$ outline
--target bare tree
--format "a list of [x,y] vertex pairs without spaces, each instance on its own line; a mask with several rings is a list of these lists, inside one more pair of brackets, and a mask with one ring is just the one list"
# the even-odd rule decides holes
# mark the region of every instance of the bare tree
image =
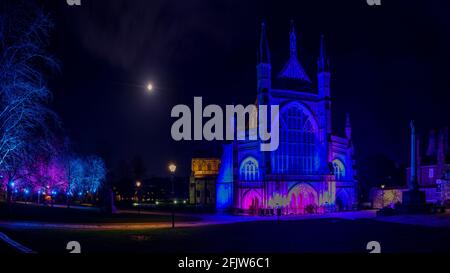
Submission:
[[53,27],[50,17],[41,9],[37,8],[32,9],[22,0],[18,4],[4,7],[0,14],[0,173],[16,173],[22,163],[26,162],[34,155],[37,150],[48,149],[52,141],[46,141],[52,134],[51,127],[59,124],[55,113],[48,108],[47,104],[51,98],[51,92],[47,89],[46,74],[58,69],[58,65],[54,58],[46,50],[48,43],[49,34]]

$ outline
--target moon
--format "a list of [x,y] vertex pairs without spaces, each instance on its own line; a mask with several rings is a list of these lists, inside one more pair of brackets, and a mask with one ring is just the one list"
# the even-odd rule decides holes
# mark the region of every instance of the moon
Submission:
[[150,82],[147,86],[147,91],[152,92],[153,90],[153,86]]

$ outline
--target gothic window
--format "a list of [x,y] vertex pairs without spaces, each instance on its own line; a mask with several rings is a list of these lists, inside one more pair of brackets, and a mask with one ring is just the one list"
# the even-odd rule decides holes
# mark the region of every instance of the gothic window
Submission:
[[278,150],[274,154],[273,167],[274,173],[285,174],[313,174],[317,169],[317,150],[316,133],[313,124],[314,121],[312,116],[308,115],[304,108],[299,105],[294,105],[282,112],[280,120],[281,124],[280,133],[280,145]]
[[345,178],[345,167],[341,160],[337,159],[334,159],[332,163],[334,171],[334,173],[336,180],[341,180]]
[[259,180],[259,168],[257,160],[251,157],[249,157],[242,162],[240,169],[240,179],[243,180],[250,181]]

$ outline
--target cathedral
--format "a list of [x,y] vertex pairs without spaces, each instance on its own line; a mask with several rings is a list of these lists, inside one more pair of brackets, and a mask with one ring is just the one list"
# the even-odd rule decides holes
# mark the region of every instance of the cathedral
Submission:
[[[256,70],[257,74],[257,84],[256,105],[279,105],[279,148],[272,152],[260,151],[260,141],[240,140],[224,144],[215,184],[208,189],[214,191],[214,205],[219,210],[232,210],[236,212],[258,215],[272,214],[275,209],[283,214],[301,214],[354,209],[357,203],[357,183],[355,176],[350,118],[347,114],[344,137],[333,134],[331,124],[332,106],[329,61],[323,35],[320,42],[320,52],[317,64],[317,85],[313,82],[300,62],[297,49],[297,37],[293,23],[289,35],[289,57],[281,71],[272,71],[270,52],[265,24],[263,22],[261,29]],[[203,194],[198,192],[190,195],[194,198]],[[246,130],[252,130],[249,125]]]

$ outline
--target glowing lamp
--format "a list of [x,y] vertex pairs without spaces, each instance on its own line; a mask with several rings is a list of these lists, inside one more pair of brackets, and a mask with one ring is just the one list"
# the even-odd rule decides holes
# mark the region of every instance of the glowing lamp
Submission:
[[175,173],[177,167],[174,163],[170,163],[168,167],[169,170],[172,174]]

